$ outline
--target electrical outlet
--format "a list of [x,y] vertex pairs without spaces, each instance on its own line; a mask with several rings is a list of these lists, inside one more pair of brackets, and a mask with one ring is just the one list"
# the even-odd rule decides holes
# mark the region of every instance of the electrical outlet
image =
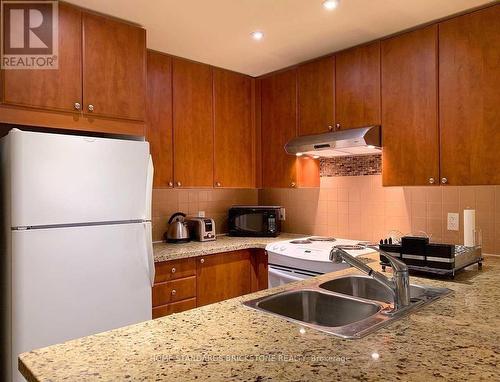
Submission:
[[283,207],[281,207],[280,212],[280,219],[281,221],[285,221],[286,219],[286,209]]
[[459,214],[457,213],[448,213],[447,222],[447,230],[452,231],[458,231],[459,229]]
[[198,217],[200,217],[204,218],[205,216],[205,211],[198,211]]

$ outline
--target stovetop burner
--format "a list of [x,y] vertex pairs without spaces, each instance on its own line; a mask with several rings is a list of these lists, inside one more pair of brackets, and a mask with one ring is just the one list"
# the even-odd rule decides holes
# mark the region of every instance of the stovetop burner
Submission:
[[311,240],[307,239],[299,239],[297,240],[293,240],[289,242],[292,244],[311,244],[312,242]]
[[332,242],[336,241],[336,239],[332,237],[320,236],[312,236],[308,238],[308,240],[313,241],[325,241]]

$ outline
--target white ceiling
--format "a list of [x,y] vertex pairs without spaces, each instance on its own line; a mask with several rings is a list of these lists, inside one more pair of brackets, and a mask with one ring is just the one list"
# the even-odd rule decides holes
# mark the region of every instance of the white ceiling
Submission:
[[[490,2],[492,0],[341,0],[339,7],[331,12],[322,8],[322,0],[110,0],[68,0],[72,3],[141,24],[147,29],[147,47],[153,49],[255,76],[274,71],[316,57],[390,34],[467,9]],[[266,35],[258,42],[251,39],[250,32],[261,29]]]

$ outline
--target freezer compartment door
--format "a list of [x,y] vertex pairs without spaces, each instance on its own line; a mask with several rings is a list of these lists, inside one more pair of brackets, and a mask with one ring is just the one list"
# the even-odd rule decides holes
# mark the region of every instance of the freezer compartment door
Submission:
[[151,319],[152,313],[151,278],[154,277],[147,248],[150,244],[147,223],[138,223],[91,227],[83,227],[16,231],[12,233],[12,308],[13,370],[17,370],[17,355],[23,352]]
[[8,143],[10,147],[12,222],[11,227],[39,226],[84,223],[147,220],[150,200],[148,184],[149,146],[148,142],[44,133],[26,132],[15,129],[8,134]]

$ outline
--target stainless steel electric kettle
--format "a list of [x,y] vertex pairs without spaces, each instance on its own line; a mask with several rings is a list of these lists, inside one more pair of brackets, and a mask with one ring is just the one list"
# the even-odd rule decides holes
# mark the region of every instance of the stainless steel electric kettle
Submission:
[[184,243],[190,241],[190,237],[188,228],[187,223],[185,220],[186,214],[179,212],[175,212],[170,218],[168,222],[169,224],[168,230],[165,235],[166,241],[172,243]]

